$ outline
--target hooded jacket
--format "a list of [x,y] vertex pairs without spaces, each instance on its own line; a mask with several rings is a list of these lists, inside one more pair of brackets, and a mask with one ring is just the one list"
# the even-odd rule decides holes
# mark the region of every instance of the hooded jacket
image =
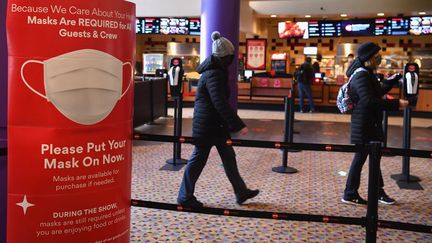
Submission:
[[237,132],[246,126],[237,114],[231,107],[229,102],[228,69],[229,63],[223,58],[217,58],[211,55],[204,62],[200,64],[196,71],[201,74],[196,91],[193,120],[192,136],[196,138],[205,138],[206,141],[214,143],[220,139],[223,141],[228,138],[230,132]]
[[365,67],[361,61],[357,57],[349,67],[346,73],[349,78],[357,68],[362,67],[369,71],[367,72],[357,72],[350,82],[350,95],[354,103],[351,119],[351,144],[365,144],[371,141],[383,141],[383,136],[382,122],[383,116],[383,110],[398,110],[399,106],[399,100],[388,100],[381,98],[391,90],[392,86],[397,83],[397,80],[384,80],[381,86],[373,71]]

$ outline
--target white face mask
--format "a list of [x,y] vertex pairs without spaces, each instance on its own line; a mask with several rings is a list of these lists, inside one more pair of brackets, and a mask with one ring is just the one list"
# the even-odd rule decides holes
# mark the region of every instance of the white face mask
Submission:
[[[118,59],[107,53],[91,49],[82,49],[51,58],[44,61],[30,60],[26,61],[21,67],[21,77],[26,86],[35,93],[53,104],[64,116],[77,123],[85,125],[89,125],[97,123],[106,118],[111,112],[117,102],[129,89],[133,77],[132,74],[128,86],[122,95],[122,87],[123,65],[131,65],[131,75],[134,71],[130,62],[123,63]],[[44,65],[44,84],[46,96],[38,92],[29,85],[24,76],[24,67],[29,63],[39,63]]]

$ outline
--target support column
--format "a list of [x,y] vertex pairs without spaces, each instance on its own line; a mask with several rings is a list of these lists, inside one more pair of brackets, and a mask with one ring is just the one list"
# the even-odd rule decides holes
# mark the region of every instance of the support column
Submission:
[[238,88],[237,84],[238,74],[238,56],[239,38],[240,6],[240,0],[201,0],[201,41],[200,48],[201,62],[211,54],[212,48],[212,44],[211,33],[216,30],[220,32],[222,36],[230,40],[233,44],[235,48],[234,59],[233,63],[229,69],[230,104],[235,109],[237,109],[237,100]]
[[[7,50],[6,27],[6,19],[7,1],[0,1],[0,148],[7,148],[7,114],[8,80],[8,61]],[[0,243],[6,242],[6,209],[7,201],[7,156],[0,156]]]

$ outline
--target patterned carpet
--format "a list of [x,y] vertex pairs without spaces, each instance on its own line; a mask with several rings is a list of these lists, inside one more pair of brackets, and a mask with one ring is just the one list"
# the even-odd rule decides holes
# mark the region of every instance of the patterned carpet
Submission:
[[[196,197],[207,206],[222,208],[328,215],[362,217],[366,215],[366,208],[342,204],[340,200],[345,183],[346,177],[340,175],[342,171],[348,171],[352,157],[349,153],[316,152],[306,151],[289,154],[289,165],[299,170],[297,174],[280,174],[272,172],[270,168],[281,165],[281,156],[280,150],[252,148],[236,148],[239,169],[248,186],[253,189],[260,189],[260,194],[242,206],[236,204],[232,189],[224,173],[222,164],[215,148],[212,150],[207,164],[197,184]],[[365,238],[365,229],[359,226],[316,223],[216,216],[132,207],[131,242],[363,242]],[[395,206],[379,206],[379,219],[422,224],[432,225],[432,203],[431,190],[432,182],[431,159],[411,158],[411,173],[420,177],[424,190],[401,190],[389,176],[401,172],[401,157],[382,157],[382,167],[387,193],[399,202]],[[132,198],[159,202],[176,203],[177,193],[184,169],[176,172],[159,170],[172,153],[172,145],[165,143],[148,143],[133,146],[133,157]],[[378,242],[432,242],[432,235],[398,230],[378,229]],[[360,194],[367,198],[367,165],[364,166]],[[182,145],[182,157],[187,159],[192,151],[192,145]]]

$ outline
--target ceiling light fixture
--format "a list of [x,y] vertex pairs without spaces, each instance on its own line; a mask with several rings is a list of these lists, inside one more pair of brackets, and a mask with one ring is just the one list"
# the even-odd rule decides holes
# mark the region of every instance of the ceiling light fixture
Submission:
[[421,15],[425,15],[427,13],[425,12],[420,12],[417,14]]
[[382,13],[377,13],[377,16],[384,16],[386,14]]
[[277,16],[278,15],[273,15],[275,14],[269,16],[272,18],[276,18]]
[[311,18],[311,15],[305,15],[305,18]]
[[340,14],[341,17],[347,17],[349,15],[345,14]]

